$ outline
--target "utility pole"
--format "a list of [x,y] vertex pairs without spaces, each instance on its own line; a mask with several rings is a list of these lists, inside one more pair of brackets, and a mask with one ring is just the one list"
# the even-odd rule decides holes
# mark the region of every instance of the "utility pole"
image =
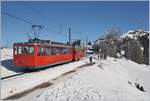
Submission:
[[71,28],[69,26],[69,45],[71,45]]
[[86,36],[86,58],[87,56],[87,48],[88,38]]

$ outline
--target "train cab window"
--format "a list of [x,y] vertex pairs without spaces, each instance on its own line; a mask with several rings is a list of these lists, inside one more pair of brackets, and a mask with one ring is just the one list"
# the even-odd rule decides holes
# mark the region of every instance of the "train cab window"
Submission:
[[33,47],[29,46],[22,46],[22,54],[33,54],[34,50]]
[[21,48],[22,54],[28,54],[28,47],[26,46],[22,46],[22,50]]
[[22,46],[18,46],[17,50],[17,54],[22,54]]
[[17,55],[18,51],[17,53],[18,49],[17,51],[17,46],[14,46],[14,54]]
[[15,46],[15,54],[33,54],[34,52],[34,48],[30,46]]

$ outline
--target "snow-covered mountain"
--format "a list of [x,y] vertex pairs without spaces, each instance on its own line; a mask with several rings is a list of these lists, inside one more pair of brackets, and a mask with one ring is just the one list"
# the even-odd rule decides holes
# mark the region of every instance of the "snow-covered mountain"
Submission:
[[124,38],[122,39],[129,37],[127,38],[136,39],[139,37],[145,36],[149,36],[149,31],[137,30],[131,30],[121,36],[121,38]]

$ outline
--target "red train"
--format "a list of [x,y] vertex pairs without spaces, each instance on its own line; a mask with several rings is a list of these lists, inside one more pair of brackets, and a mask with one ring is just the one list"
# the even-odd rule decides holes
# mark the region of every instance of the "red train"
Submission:
[[84,47],[78,46],[72,46],[65,44],[55,42],[41,41],[35,41],[34,39],[34,41],[22,43],[15,43],[13,47],[14,47],[13,50],[14,48],[13,54],[14,58],[13,59],[13,63],[18,67],[30,69],[36,69],[57,64],[61,64],[62,63],[71,61],[75,60],[79,60],[80,58],[84,57],[84,52],[85,54]]

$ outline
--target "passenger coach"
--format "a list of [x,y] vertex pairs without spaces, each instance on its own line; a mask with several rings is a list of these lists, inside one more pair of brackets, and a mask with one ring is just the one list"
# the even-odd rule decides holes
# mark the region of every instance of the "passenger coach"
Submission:
[[75,60],[78,60],[84,56],[84,48],[79,46],[72,46],[65,44],[62,43],[42,41],[38,42],[32,41],[34,42],[17,43],[14,44],[14,48],[13,54],[14,58],[13,61],[15,65],[21,68],[36,69],[40,68],[57,64],[59,64]]

